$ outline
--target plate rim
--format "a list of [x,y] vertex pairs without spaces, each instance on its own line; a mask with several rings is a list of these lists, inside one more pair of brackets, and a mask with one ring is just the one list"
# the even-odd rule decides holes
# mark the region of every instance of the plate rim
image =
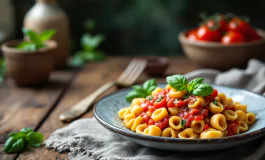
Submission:
[[[109,123],[104,120],[100,116],[97,112],[96,109],[99,103],[105,99],[119,92],[131,90],[133,88],[129,87],[131,88],[126,88],[120,89],[109,94],[103,97],[94,105],[93,112],[94,116],[96,119],[102,126],[111,131],[126,137],[134,138],[139,140],[154,141],[158,142],[177,143],[187,143],[191,144],[198,143],[200,144],[205,143],[222,142],[231,141],[238,141],[256,137],[260,136],[265,133],[265,127],[262,128],[248,133],[235,135],[233,136],[219,138],[209,139],[202,139],[198,138],[194,139],[184,139],[167,137],[157,136],[151,136],[139,134],[132,131],[121,128],[118,127]],[[265,97],[255,92],[240,88],[237,88],[219,85],[212,85],[231,89],[241,90],[241,91],[253,94],[259,97],[261,97],[265,99]],[[158,85],[164,85],[167,83],[158,83]]]

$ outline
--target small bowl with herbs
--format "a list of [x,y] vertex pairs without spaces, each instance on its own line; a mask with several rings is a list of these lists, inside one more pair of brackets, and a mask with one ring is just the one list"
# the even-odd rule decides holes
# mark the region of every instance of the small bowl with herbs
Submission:
[[7,67],[7,73],[9,77],[11,77],[18,86],[23,86],[38,85],[43,83],[47,81],[51,72],[52,72],[54,64],[54,51],[57,47],[57,42],[50,40],[55,33],[55,30],[46,30],[39,34],[29,29],[24,28],[22,29],[25,39],[26,40],[15,40],[4,43],[1,48],[3,52],[5,59]]
[[249,59],[254,58],[262,58],[263,54],[265,50],[265,31],[260,29],[256,29],[249,24],[249,19],[245,17],[241,17],[231,14],[216,14],[206,17],[204,15],[203,20],[199,25],[199,27],[185,31],[181,32],[178,37],[181,45],[182,45],[184,52],[189,58],[197,64],[203,67],[220,69],[224,70],[233,67],[244,67]]

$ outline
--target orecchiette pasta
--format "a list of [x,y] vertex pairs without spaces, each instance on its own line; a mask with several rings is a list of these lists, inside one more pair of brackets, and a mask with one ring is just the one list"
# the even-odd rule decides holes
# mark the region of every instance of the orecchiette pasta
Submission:
[[202,120],[201,120],[197,121],[199,120],[195,120],[191,122],[191,127],[195,133],[201,133],[203,131],[205,124],[206,123]]
[[186,93],[185,90],[181,91],[178,91],[173,88],[171,90],[170,88],[169,95],[170,97],[175,98],[182,98],[185,94]]
[[[235,135],[241,133],[246,132],[256,120],[255,114],[247,111],[247,105],[235,101],[231,98],[226,96],[224,93],[220,93],[215,89],[211,94],[204,96],[199,96],[200,94],[192,92],[183,85],[177,89],[168,84],[165,89],[153,86],[152,90],[147,90],[149,95],[145,98],[134,98],[132,101],[130,106],[123,108],[118,111],[118,115],[125,127],[139,134],[154,136],[160,136],[173,138],[190,139],[199,138],[203,139],[218,138]],[[146,90],[147,83],[142,87]],[[201,78],[196,81],[200,82]],[[189,84],[185,86],[189,88]]]
[[216,114],[212,116],[210,120],[210,123],[212,127],[218,130],[223,131],[227,128],[227,125],[225,116],[222,114]]
[[187,128],[185,129],[178,134],[178,137],[181,139],[193,139],[197,138],[197,134],[194,132],[193,131],[191,128]]
[[239,121],[243,121],[245,118],[245,112],[241,110],[238,110],[234,112],[237,114],[237,119],[235,120]]
[[167,128],[165,128],[162,132],[162,136],[165,137],[169,137],[176,138],[177,137],[177,133],[176,132],[173,128],[169,127]]
[[248,130],[248,124],[244,121],[239,121],[239,129],[240,133],[244,132]]
[[224,106],[219,102],[217,102],[217,105],[212,102],[211,101],[209,108],[210,112],[214,114],[220,113],[224,110]]
[[163,108],[161,108],[156,110],[155,110],[152,115],[151,118],[156,122],[163,119],[164,117],[168,116],[168,114],[167,109]]
[[224,117],[225,115],[226,120],[228,120],[232,121],[236,120],[238,116],[237,115],[234,111],[230,110],[224,110],[223,113]]
[[188,107],[191,108],[197,108],[203,106],[204,102],[204,99],[200,96],[196,96],[195,101],[196,102],[190,101],[192,102],[188,103]]
[[253,112],[248,112],[247,114],[246,112],[245,118],[246,119],[244,119],[247,124],[253,124],[255,122],[256,118],[255,114],[251,113]]
[[169,120],[169,126],[174,129],[177,130],[181,129],[181,118],[177,116],[172,116]]
[[161,129],[158,127],[154,125],[151,125],[145,129],[143,133],[144,134],[152,136],[160,136],[161,134]]
[[200,134],[200,138],[203,139],[216,138],[220,138],[224,135],[223,134],[221,131],[211,128],[208,129],[204,131]]

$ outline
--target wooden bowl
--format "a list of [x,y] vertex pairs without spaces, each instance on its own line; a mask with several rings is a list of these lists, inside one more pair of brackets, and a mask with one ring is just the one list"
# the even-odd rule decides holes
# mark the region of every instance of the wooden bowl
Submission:
[[252,58],[256,58],[260,59],[265,53],[265,33],[263,30],[257,29],[257,33],[263,38],[257,41],[241,43],[225,45],[221,43],[217,42],[191,41],[187,39],[186,35],[188,31],[181,32],[178,37],[178,38],[186,56],[197,64],[202,67],[209,68],[213,68],[217,69],[224,70],[234,67],[243,67],[247,65],[248,60]]
[[137,58],[143,59],[147,61],[147,64],[145,68],[144,73],[151,77],[158,77],[164,75],[165,72],[169,65],[169,61],[168,58],[160,56],[142,56]]
[[43,83],[47,81],[49,76],[53,69],[54,65],[54,51],[57,46],[57,42],[51,40],[46,43],[47,47],[39,49],[40,50],[34,51],[27,51],[19,50],[15,48],[11,47],[17,45],[17,44],[22,41],[16,40],[12,41],[10,41],[3,44],[1,49],[2,49],[7,65],[7,70],[8,76],[12,78],[18,86],[25,86],[38,85]]

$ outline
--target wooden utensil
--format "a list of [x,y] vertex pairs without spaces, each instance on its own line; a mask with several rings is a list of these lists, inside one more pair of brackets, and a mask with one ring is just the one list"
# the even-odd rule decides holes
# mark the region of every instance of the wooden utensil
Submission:
[[87,110],[91,108],[97,97],[101,95],[103,93],[110,88],[114,86],[128,87],[132,85],[141,74],[145,68],[145,67],[147,63],[145,60],[137,59],[133,59],[121,75],[120,75],[116,81],[109,82],[105,84],[95,91],[81,101],[75,105],[70,109],[59,116],[59,119],[64,122],[70,122],[76,119],[86,112]]

